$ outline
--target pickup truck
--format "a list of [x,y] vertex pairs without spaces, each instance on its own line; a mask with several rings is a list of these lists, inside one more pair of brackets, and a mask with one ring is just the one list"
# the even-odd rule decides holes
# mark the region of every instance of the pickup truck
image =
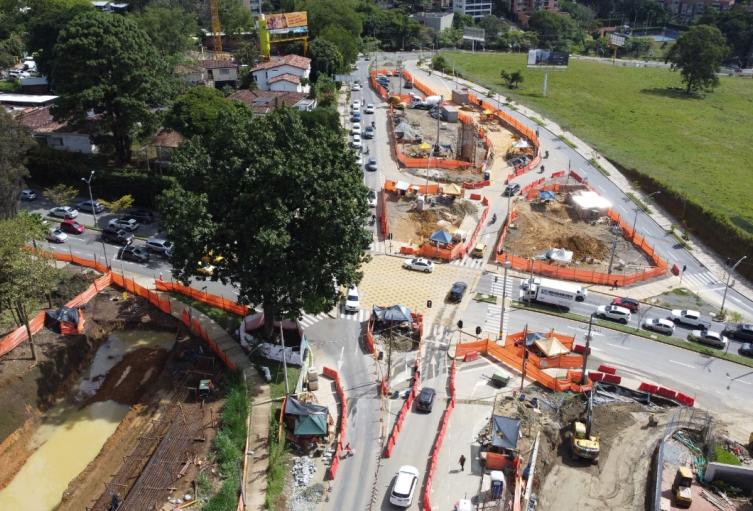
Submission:
[[706,327],[709,322],[704,320],[701,315],[700,312],[692,310],[682,310],[676,309],[671,311],[670,319],[674,322],[697,327]]

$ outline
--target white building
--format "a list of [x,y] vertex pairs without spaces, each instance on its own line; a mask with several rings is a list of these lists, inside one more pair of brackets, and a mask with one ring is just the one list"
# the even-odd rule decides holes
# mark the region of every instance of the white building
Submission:
[[310,59],[297,55],[287,55],[263,63],[250,70],[259,89],[265,90],[309,93],[309,84],[303,85],[303,80],[308,80],[311,68]]
[[86,154],[92,154],[97,152],[97,146],[92,143],[90,133],[83,129],[73,130],[64,122],[55,121],[50,111],[50,106],[31,108],[17,114],[15,118],[18,123],[31,131],[34,138],[42,144],[55,149]]
[[454,16],[454,12],[422,12],[414,15],[415,19],[437,32],[443,31],[441,30],[452,28]]
[[211,80],[216,88],[222,88],[227,85],[233,87],[235,86],[238,80],[238,64],[231,60],[220,60],[215,59],[211,60],[204,60],[200,61],[200,66],[206,70],[209,80]]
[[453,12],[464,14],[472,17],[476,20],[479,20],[485,16],[490,15],[492,11],[492,0],[453,0]]

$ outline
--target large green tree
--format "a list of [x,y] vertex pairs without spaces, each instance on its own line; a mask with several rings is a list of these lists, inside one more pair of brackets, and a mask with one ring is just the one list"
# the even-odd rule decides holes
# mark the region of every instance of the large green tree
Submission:
[[346,31],[354,38],[360,37],[363,28],[362,19],[356,10],[356,6],[353,0],[301,0],[296,4],[298,10],[305,10],[308,14],[307,18],[309,30],[312,36],[316,37],[326,28],[330,26],[338,27]]
[[338,50],[342,56],[344,63],[349,66],[356,61],[359,49],[359,40],[346,30],[338,26],[330,25],[321,31],[319,38],[327,41],[333,44]]
[[198,31],[197,19],[194,15],[187,13],[184,9],[176,7],[149,6],[135,16],[135,20],[148,36],[158,51],[164,56],[169,56],[179,54],[190,48],[194,44],[192,38]]
[[35,56],[35,61],[39,72],[49,77],[52,71],[53,64],[56,60],[55,47],[60,32],[70,21],[83,12],[93,12],[94,8],[88,0],[45,0],[33,3],[29,13],[28,32],[26,40],[26,45],[29,52]]
[[538,36],[538,40],[542,48],[563,51],[568,51],[571,44],[582,40],[583,36],[572,18],[553,12],[540,10],[535,12],[529,20],[529,26]]
[[319,38],[315,38],[309,46],[309,55],[312,61],[311,78],[315,82],[320,75],[331,76],[335,73],[342,71],[344,66],[343,57],[338,48],[335,44],[325,39]]
[[227,114],[237,110],[246,110],[245,105],[241,102],[228,99],[217,89],[201,86],[197,86],[190,89],[184,94],[177,98],[165,117],[164,124],[169,127],[179,132],[184,136],[188,138],[195,136],[205,136],[213,130],[218,120],[223,114]]
[[681,35],[670,49],[667,55],[667,62],[671,62],[673,71],[679,69],[688,94],[703,90],[709,90],[718,85],[719,80],[716,74],[725,58],[729,53],[729,49],[721,32],[716,27],[708,25],[699,25],[693,27]]
[[363,225],[369,214],[361,171],[341,134],[315,123],[308,129],[295,109],[283,108],[261,118],[254,118],[247,112],[236,111],[220,117],[207,138],[189,140],[174,155],[172,168],[176,175],[176,184],[163,194],[160,200],[163,232],[175,243],[171,261],[176,275],[185,282],[192,277],[202,278],[197,271],[197,262],[209,251],[225,258],[216,267],[211,279],[238,285],[240,301],[261,307],[265,311],[267,334],[271,334],[272,320],[278,318],[298,318],[304,307],[325,310],[337,303],[332,279],[343,285],[355,284],[360,278],[359,268],[372,237]]
[[703,24],[715,25],[722,33],[726,38],[731,50],[731,57],[741,66],[746,67],[753,59],[753,12],[744,6],[740,5],[735,5],[730,9],[720,12],[708,8],[698,23]]
[[100,116],[96,124],[103,135],[112,140],[119,161],[129,161],[131,156],[131,143],[139,126],[148,125],[153,119],[153,110],[164,98],[167,88],[165,77],[167,73],[164,63],[155,50],[148,36],[130,18],[96,11],[79,14],[61,32],[55,47],[55,53],[66,57],[56,59],[52,71],[52,80],[55,90],[61,96],[52,111],[56,118],[70,120],[74,123],[85,121],[90,110]]
[[29,174],[25,165],[26,153],[33,143],[29,133],[14,121],[4,109],[0,109],[0,219],[6,219],[14,216],[17,212],[18,196],[24,184],[24,180]]

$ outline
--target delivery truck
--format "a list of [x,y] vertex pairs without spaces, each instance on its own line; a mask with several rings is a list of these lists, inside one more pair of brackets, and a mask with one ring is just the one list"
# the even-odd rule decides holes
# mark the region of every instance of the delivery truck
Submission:
[[522,285],[521,298],[525,301],[534,301],[567,309],[569,309],[575,301],[584,301],[587,295],[587,290],[578,284],[542,278],[533,278],[525,280]]

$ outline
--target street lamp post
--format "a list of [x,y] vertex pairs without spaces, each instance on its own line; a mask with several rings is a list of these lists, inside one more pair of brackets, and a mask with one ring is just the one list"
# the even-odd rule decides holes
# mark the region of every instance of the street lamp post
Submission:
[[[636,229],[638,214],[641,208],[637,206],[635,210],[635,216],[633,225],[632,230],[633,233],[632,236],[634,240],[636,233],[635,229]],[[660,189],[659,191],[652,192],[651,194],[647,195],[647,199],[651,198],[654,195],[660,194],[661,193]]]
[[498,340],[504,340],[505,333],[503,330],[506,305],[506,289],[508,270],[511,266],[511,262],[507,260],[507,254],[505,254],[503,284],[502,305],[500,323],[499,329]]
[[724,293],[722,302],[719,314],[720,318],[724,316],[724,308],[732,272],[735,270],[738,265],[742,263],[742,261],[746,259],[747,255],[741,257],[731,268],[728,272],[727,278],[726,280]]
[[592,328],[594,313],[591,313],[589,320],[589,324],[588,331],[586,337],[586,344],[583,357],[582,373],[581,380],[581,385],[585,385],[588,381],[586,373],[587,362],[590,349],[590,345]]
[[93,198],[91,186],[91,182],[95,174],[95,171],[91,171],[90,175],[88,179],[82,177],[81,180],[87,184],[90,200],[90,206],[92,210],[92,214],[94,219],[94,227],[98,226],[97,225],[96,208],[95,209]]

